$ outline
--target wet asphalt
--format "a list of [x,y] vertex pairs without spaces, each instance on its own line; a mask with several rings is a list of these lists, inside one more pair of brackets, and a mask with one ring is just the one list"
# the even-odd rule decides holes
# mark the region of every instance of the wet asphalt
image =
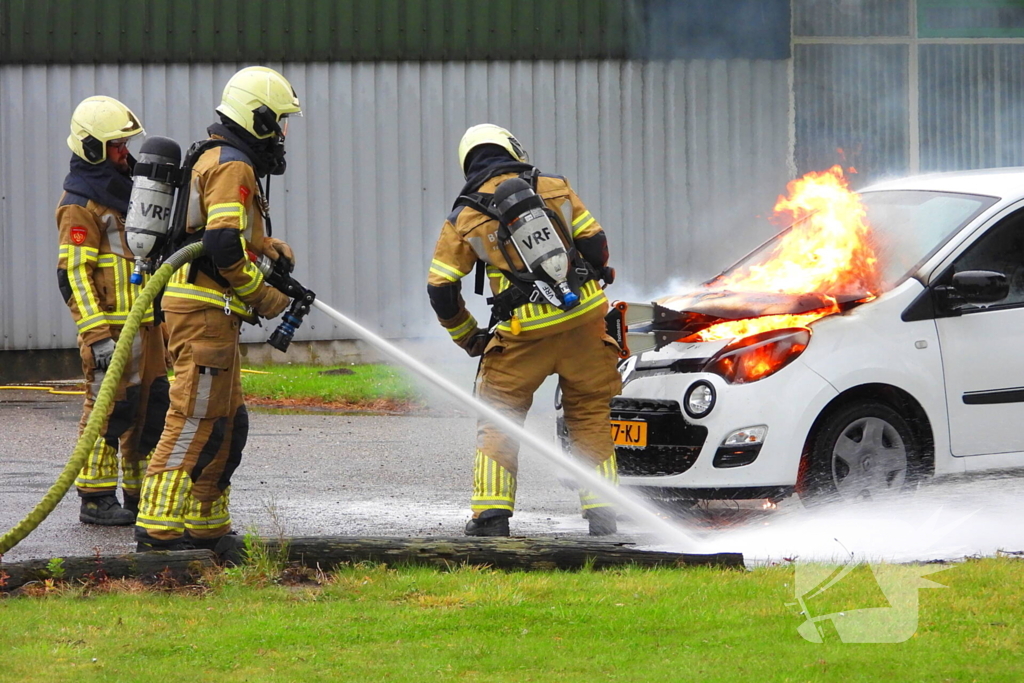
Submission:
[[[468,518],[476,419],[452,410],[408,416],[333,414],[277,414],[252,408],[249,439],[242,463],[233,479],[230,505],[235,529],[269,535],[434,536],[460,535]],[[28,391],[0,392],[0,533],[6,532],[38,503],[62,470],[75,444],[81,398]],[[514,535],[586,537],[587,525],[579,514],[577,493],[562,486],[539,456],[523,451],[517,509],[511,528]],[[4,561],[133,551],[132,528],[103,528],[78,522],[79,500],[73,488],[44,522],[4,557]],[[554,435],[553,414],[541,412],[528,420],[527,427]]]
[[[231,508],[235,529],[273,536],[333,535],[420,537],[461,535],[468,518],[476,419],[444,405],[444,398],[434,397],[434,412],[411,415],[287,414],[252,408],[248,446],[232,483]],[[1018,522],[1024,509],[1024,471],[929,483],[909,498],[859,505],[805,509],[795,497],[763,510],[759,501],[719,502],[675,512],[676,525],[687,534],[686,547],[664,548],[692,552],[743,552],[749,566],[793,558],[830,560],[846,554],[902,561],[993,555],[1005,551],[1024,558],[1024,526]],[[81,398],[28,391],[1,391],[0,396],[0,535],[21,520],[38,502],[58,476],[75,444]],[[576,491],[563,485],[554,469],[539,455],[525,448],[521,456],[516,513],[510,524],[513,536],[587,538],[587,522],[580,516]],[[78,522],[79,500],[73,488],[39,527],[2,559],[6,561],[134,551],[133,528],[103,528]],[[540,435],[554,435],[554,416],[549,399],[538,399],[525,426]],[[657,546],[658,540],[648,531],[620,516],[619,534],[606,540],[635,542],[640,547]]]

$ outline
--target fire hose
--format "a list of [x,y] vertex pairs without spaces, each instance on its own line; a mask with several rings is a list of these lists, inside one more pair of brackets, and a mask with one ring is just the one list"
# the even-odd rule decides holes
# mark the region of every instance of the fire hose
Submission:
[[53,510],[69,489],[84,464],[106,418],[122,375],[130,359],[132,343],[138,332],[143,316],[157,295],[166,285],[173,273],[202,254],[203,246],[199,241],[184,247],[167,258],[151,277],[136,299],[119,336],[112,359],[98,390],[94,406],[86,425],[67,463],[55,482],[32,511],[0,538],[0,555],[6,553],[31,533]]
[[[475,413],[495,423],[505,432],[515,436],[546,456],[549,461],[583,481],[594,491],[629,511],[636,520],[644,522],[664,539],[672,539],[673,545],[693,546],[694,540],[651,510],[545,440],[525,430],[502,412],[476,399],[449,381],[349,318],[316,298],[314,293],[293,281],[287,273],[268,274],[268,282],[272,281],[294,299],[281,324],[268,341],[281,351],[287,350],[293,334],[313,306],[325,314],[344,325],[370,344],[418,374]],[[4,554],[26,537],[48,516],[67,492],[83,465],[96,439],[130,355],[132,343],[145,312],[176,270],[203,254],[202,242],[195,242],[172,254],[152,276],[137,298],[119,337],[112,359],[98,392],[93,410],[70,458],[56,481],[33,510],[20,522],[0,538],[0,555]]]

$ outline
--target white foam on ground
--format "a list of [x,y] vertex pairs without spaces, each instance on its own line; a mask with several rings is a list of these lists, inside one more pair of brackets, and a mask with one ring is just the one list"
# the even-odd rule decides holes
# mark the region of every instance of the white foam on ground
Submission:
[[899,562],[962,558],[966,556],[994,556],[998,551],[1024,551],[1024,476],[1001,477],[943,482],[922,487],[917,493],[892,501],[838,505],[807,509],[795,499],[781,504],[778,510],[753,515],[744,522],[731,527],[706,532],[699,552],[742,551],[748,563],[759,564],[791,560],[806,561],[835,561],[855,556],[860,559]]

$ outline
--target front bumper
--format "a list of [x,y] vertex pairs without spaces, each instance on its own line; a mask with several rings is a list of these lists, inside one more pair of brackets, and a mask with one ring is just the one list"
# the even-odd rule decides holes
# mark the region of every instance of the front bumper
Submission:
[[[612,420],[645,421],[647,425],[647,447],[617,446],[616,453],[621,485],[654,489],[686,489],[679,494],[699,498],[742,498],[777,497],[791,491],[795,485],[802,451],[814,419],[837,393],[834,388],[798,360],[775,375],[749,384],[730,385],[717,375],[697,372],[679,372],[651,376],[635,375],[629,378],[622,395],[612,401]],[[680,407],[687,388],[698,379],[713,384],[717,397],[715,406],[707,416],[699,419],[688,417]],[[765,424],[769,429],[759,449],[723,447],[724,439],[735,430]]]

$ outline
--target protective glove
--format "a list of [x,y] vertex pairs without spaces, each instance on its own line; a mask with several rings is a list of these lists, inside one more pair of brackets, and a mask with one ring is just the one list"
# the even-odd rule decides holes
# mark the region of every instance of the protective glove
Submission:
[[491,337],[490,333],[484,329],[478,328],[475,332],[469,336],[468,340],[462,345],[470,357],[479,357],[483,354]]
[[294,253],[290,246],[282,240],[270,237],[265,237],[263,244],[263,253],[273,260],[277,261],[283,258],[288,265],[287,272],[291,272],[295,264],[295,258]]
[[115,348],[115,343],[112,338],[107,338],[94,343],[90,347],[92,352],[94,367],[98,370],[105,370],[109,367]]
[[255,310],[258,315],[268,320],[275,318],[279,315],[288,307],[291,302],[290,298],[281,292],[274,288],[269,286],[262,287],[263,297],[253,305]]

